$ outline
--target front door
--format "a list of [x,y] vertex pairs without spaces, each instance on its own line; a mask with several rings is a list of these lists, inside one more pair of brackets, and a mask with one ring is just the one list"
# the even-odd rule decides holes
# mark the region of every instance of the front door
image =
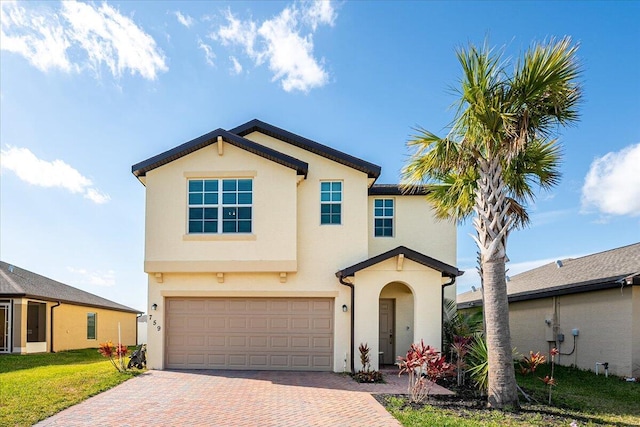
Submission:
[[379,299],[379,350],[381,353],[379,356],[379,362],[386,365],[391,365],[395,363],[395,339],[394,332],[395,328],[394,309],[394,299]]
[[0,353],[9,353],[11,349],[10,348],[11,327],[10,320],[10,302],[0,302]]

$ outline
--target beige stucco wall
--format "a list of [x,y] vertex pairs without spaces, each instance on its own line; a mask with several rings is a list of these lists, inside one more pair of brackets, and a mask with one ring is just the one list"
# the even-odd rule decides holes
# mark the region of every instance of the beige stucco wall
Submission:
[[[335,275],[337,271],[367,259],[369,255],[369,201],[367,190],[370,181],[366,174],[260,133],[251,133],[247,138],[309,163],[309,173],[305,180],[297,176],[293,170],[225,143],[222,157],[214,144],[149,172],[146,179],[145,270],[148,274],[148,366],[153,369],[164,369],[165,321],[164,314],[165,298],[176,296],[221,297],[334,297],[334,371],[350,370],[350,318],[351,304],[349,287],[341,285]],[[356,359],[358,342],[369,341],[377,354],[378,302],[382,288],[392,282],[410,283],[414,291],[413,306],[422,308],[414,316],[413,335],[440,347],[440,274],[422,266],[414,267],[407,259],[405,272],[397,272],[394,268],[382,267],[365,272],[356,286]],[[251,236],[186,236],[187,210],[187,177],[235,177],[237,170],[253,177],[253,232]],[[343,184],[342,225],[320,225],[320,182],[324,180],[340,180]],[[446,244],[431,243],[429,255],[455,266],[455,226],[452,233],[433,234],[452,241]],[[340,309],[344,303],[349,307],[346,313]],[[154,312],[150,307],[154,304],[159,305]],[[404,339],[402,346],[408,345],[409,339]]]
[[[147,269],[149,280],[148,364],[150,368],[162,369],[164,341],[164,298],[171,296],[260,296],[301,297],[322,296],[335,298],[335,307],[350,306],[350,289],[340,284],[335,276],[337,271],[367,258],[367,223],[361,219],[367,215],[367,178],[366,174],[260,134],[251,134],[250,138],[311,164],[307,178],[299,182],[295,171],[227,144],[222,157],[218,156],[216,146],[205,148],[152,171],[147,178],[146,266],[152,260],[164,260],[164,269]],[[182,239],[186,229],[186,182],[184,171],[198,170],[214,178],[221,171],[248,170],[255,170],[254,185],[254,240],[222,240],[202,241]],[[321,180],[342,180],[343,186],[342,225],[320,225],[320,184]],[[345,357],[349,362],[349,314],[336,309],[335,317],[334,370],[343,371]],[[206,272],[186,273],[174,268],[174,260],[188,261],[193,258],[200,260],[218,260],[222,263]],[[296,269],[280,269],[278,263],[274,262],[272,269],[264,268],[266,261],[294,261]],[[238,268],[225,268],[239,260],[257,261]],[[280,273],[287,273],[285,283],[281,282]],[[155,312],[149,307],[155,303],[159,306]],[[154,273],[162,273],[160,284]],[[281,205],[278,211],[272,210],[275,205]],[[223,273],[220,284],[217,273]]]
[[[512,338],[512,345],[516,347],[520,353],[528,354],[529,350],[547,352],[551,346],[559,346],[561,353],[570,353],[573,348],[572,328],[579,329],[575,351],[569,355],[559,355],[558,363],[564,365],[575,365],[580,368],[594,370],[595,362],[608,362],[611,375],[630,376],[632,372],[632,353],[637,345],[632,330],[632,323],[636,324],[637,320],[632,318],[632,288],[616,289],[561,296],[556,297],[555,321],[556,325],[555,331],[544,323],[546,318],[554,322],[554,302],[553,298],[516,302],[510,304],[510,323]],[[555,332],[565,334],[565,342],[548,344],[546,340],[548,335],[555,336]]]
[[[53,313],[54,319],[54,337],[53,341],[54,351],[88,348],[97,348],[99,344],[107,341],[118,342],[118,323],[120,323],[121,340],[124,345],[136,345],[136,314],[106,309],[74,305],[64,303],[54,309]],[[87,313],[96,313],[96,339],[87,339]]]
[[[369,257],[374,256],[402,245],[452,266],[456,266],[457,249],[456,244],[457,229],[454,221],[440,220],[436,219],[433,209],[429,202],[422,195],[403,195],[399,196],[368,196],[368,215]],[[374,199],[394,199],[394,237],[374,237]],[[445,288],[445,297],[454,300],[457,294],[455,285]]]
[[[296,191],[297,177],[295,171],[229,144],[224,144],[224,154],[220,156],[215,145],[204,148],[147,173],[146,185],[145,262],[145,271],[149,273],[171,271],[296,271]],[[251,235],[187,235],[187,204],[188,182],[190,178],[253,178],[252,231]]]
[[[355,326],[356,340],[356,346],[361,343],[368,343],[372,355],[377,355],[379,351],[378,321],[379,309],[378,301],[381,296],[381,292],[386,285],[396,282],[406,285],[411,291],[413,295],[411,299],[404,296],[396,300],[396,316],[401,313],[400,318],[396,317],[396,330],[406,328],[408,322],[406,316],[401,314],[404,310],[413,310],[412,335],[401,334],[395,348],[396,356],[404,356],[411,342],[418,342],[422,339],[426,344],[439,349],[441,345],[441,290],[442,280],[441,273],[407,259],[404,260],[401,271],[397,270],[397,258],[392,258],[355,273],[354,283],[356,294]],[[372,356],[371,363],[373,369],[378,369],[378,359]],[[361,368],[358,358],[356,358],[356,370]],[[387,298],[391,292],[385,291],[382,297]],[[412,307],[406,307],[412,303]]]

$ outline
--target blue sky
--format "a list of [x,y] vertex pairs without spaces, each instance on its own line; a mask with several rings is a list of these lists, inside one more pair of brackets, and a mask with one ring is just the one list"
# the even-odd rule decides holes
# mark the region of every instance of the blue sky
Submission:
[[[454,49],[488,39],[491,45],[504,48],[506,57],[515,57],[533,42],[568,36],[580,44],[579,57],[583,68],[584,100],[581,122],[558,133],[564,148],[561,184],[550,192],[538,193],[537,201],[529,207],[533,223],[528,229],[511,233],[508,250],[510,275],[556,259],[584,255],[640,241],[640,85],[639,80],[640,2],[211,2],[3,2],[0,43],[0,137],[1,159],[0,258],[8,262],[141,310],[146,307],[146,276],[143,272],[144,188],[131,174],[131,165],[219,127],[229,129],[254,117],[383,166],[378,183],[398,183],[400,170],[409,153],[405,143],[418,125],[442,135],[453,116],[451,91],[461,76]],[[460,225],[458,235],[458,266],[468,272],[460,279],[459,293],[479,281],[474,274],[476,252],[469,223]]]

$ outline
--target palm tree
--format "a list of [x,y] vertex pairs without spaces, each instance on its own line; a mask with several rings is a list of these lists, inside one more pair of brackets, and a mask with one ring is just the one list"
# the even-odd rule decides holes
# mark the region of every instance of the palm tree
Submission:
[[474,238],[479,249],[479,269],[482,278],[489,370],[488,405],[497,408],[518,407],[518,401],[509,327],[508,305],[505,272],[507,238],[512,230],[528,225],[527,205],[535,199],[534,185],[548,190],[559,182],[560,147],[552,136],[558,128],[578,121],[578,107],[581,101],[580,70],[576,56],[577,48],[569,38],[533,45],[517,61],[511,74],[506,68],[509,62],[500,53],[488,48],[486,44],[480,48],[473,46],[457,51],[457,57],[463,69],[456,114],[447,136],[442,138],[424,129],[418,129],[418,134],[407,143],[415,150],[402,172],[408,189],[415,185],[431,185],[427,198],[434,204],[437,216],[462,221],[473,215]]

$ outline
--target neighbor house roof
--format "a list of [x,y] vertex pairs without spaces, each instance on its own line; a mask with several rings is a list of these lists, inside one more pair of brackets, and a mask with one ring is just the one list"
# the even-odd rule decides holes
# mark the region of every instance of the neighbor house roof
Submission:
[[401,196],[399,195],[414,196],[414,195],[423,196],[429,192],[427,186],[415,186],[407,188],[399,184],[374,184],[369,188],[368,193],[371,196],[382,196],[386,195]]
[[109,300],[67,285],[32,272],[9,264],[0,260],[0,297],[11,298],[22,297],[39,299],[49,301],[58,301],[64,303],[88,306],[134,313],[140,313],[140,311]]
[[[507,286],[509,302],[513,302],[555,296],[640,284],[640,243],[626,246],[578,258],[563,259],[510,277]],[[481,292],[477,290],[464,293],[457,296],[458,309],[468,308],[482,305]]]
[[246,123],[232,129],[228,132],[241,136],[245,136],[256,131],[281,140],[308,151],[365,173],[369,176],[367,177],[377,179],[381,172],[381,167],[377,165],[355,157],[301,136],[261,121],[254,119]]
[[145,176],[147,172],[156,168],[164,165],[193,152],[212,144],[216,143],[219,136],[226,142],[257,155],[295,170],[297,174],[306,176],[308,172],[308,164],[305,162],[285,154],[259,144],[237,135],[221,129],[217,129],[178,146],[134,165],[132,167],[132,173],[137,177]]
[[399,246],[391,250],[336,272],[336,276],[340,278],[353,276],[359,271],[379,263],[388,259],[402,254],[406,258],[441,272],[443,277],[454,277],[462,275],[464,272],[457,269],[457,268],[403,246]]

